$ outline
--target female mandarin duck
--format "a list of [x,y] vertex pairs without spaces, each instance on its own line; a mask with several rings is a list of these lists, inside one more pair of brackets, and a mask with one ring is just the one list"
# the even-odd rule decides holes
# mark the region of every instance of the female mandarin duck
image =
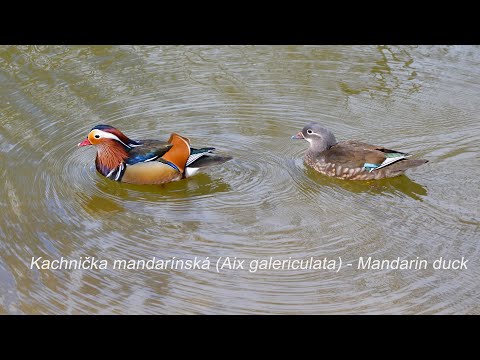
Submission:
[[77,145],[84,146],[95,145],[97,150],[96,161],[96,168],[99,173],[112,180],[134,184],[160,184],[178,180],[191,176],[201,168],[231,160],[230,156],[222,156],[211,154],[216,149],[211,147],[198,149],[191,148],[189,139],[175,133],[171,134],[168,142],[157,140],[140,140],[136,141],[129,138],[116,128],[108,125],[96,125],[90,132],[85,140]]
[[429,162],[423,159],[417,160],[412,160],[406,159],[410,154],[384,148],[384,147],[371,145],[354,140],[337,142],[332,132],[322,127],[317,123],[310,123],[303,128],[297,135],[291,136],[295,139],[303,139],[309,142],[310,146],[305,155],[305,160],[306,164],[322,174],[348,180],[366,180],[379,179],[393,177],[400,175],[406,170]]

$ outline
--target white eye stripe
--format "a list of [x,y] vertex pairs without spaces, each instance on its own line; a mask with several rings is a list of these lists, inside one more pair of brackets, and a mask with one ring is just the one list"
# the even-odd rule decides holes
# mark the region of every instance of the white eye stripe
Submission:
[[309,135],[315,135],[321,137],[323,136],[315,132],[311,129],[309,129],[305,132]]
[[104,138],[108,138],[118,140],[116,141],[120,141],[120,139],[115,135],[108,132],[107,132],[100,130],[95,130],[95,136],[99,135],[100,136]]
[[98,134],[101,138],[106,138],[113,139],[121,143],[125,146],[129,148],[132,146],[126,144],[122,141],[115,135],[101,130],[95,130],[96,132],[94,136],[96,139]]

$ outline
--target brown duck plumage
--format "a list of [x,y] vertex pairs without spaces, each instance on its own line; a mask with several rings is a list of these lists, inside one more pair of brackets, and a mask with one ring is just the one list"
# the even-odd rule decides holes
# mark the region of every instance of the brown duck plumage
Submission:
[[397,176],[403,174],[405,170],[421,165],[429,161],[427,160],[413,160],[407,159],[409,154],[353,140],[341,142],[337,143],[333,133],[322,127],[317,123],[312,123],[307,125],[296,135],[292,138],[299,139],[304,139],[311,144],[305,155],[305,160],[306,164],[322,174],[347,180],[367,180],[387,178]]

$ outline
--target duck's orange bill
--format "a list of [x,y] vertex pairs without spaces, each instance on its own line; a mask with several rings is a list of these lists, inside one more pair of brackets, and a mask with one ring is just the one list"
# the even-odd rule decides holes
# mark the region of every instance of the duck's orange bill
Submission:
[[88,138],[78,144],[79,147],[84,146],[92,145]]

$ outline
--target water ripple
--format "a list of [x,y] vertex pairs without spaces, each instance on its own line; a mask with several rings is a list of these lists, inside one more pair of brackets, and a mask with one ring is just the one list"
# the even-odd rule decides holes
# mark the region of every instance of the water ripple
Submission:
[[[341,259],[356,265],[359,257],[389,258],[478,258],[479,213],[475,195],[479,187],[479,151],[477,47],[428,47],[364,46],[332,47],[300,46],[13,46],[0,48],[1,94],[4,106],[0,111],[0,160],[5,190],[0,200],[3,215],[0,221],[0,313],[136,314],[171,313],[190,314],[259,313],[416,313],[425,314],[478,313],[478,266],[463,272],[426,270],[358,270],[353,266],[337,272],[322,270],[194,271],[178,270],[30,270],[31,257],[80,259],[88,256],[100,259],[179,259],[233,257],[247,261],[254,259],[324,259]],[[166,139],[173,130],[189,137],[194,146],[215,146],[218,152],[234,156],[232,160],[186,180],[158,186],[119,184],[100,176],[94,168],[95,149],[76,147],[95,124],[109,123],[136,139]],[[334,132],[338,140],[356,139],[410,152],[431,162],[400,177],[373,182],[351,182],[328,178],[308,168],[302,160],[308,143],[289,138],[311,121],[318,121]]]

